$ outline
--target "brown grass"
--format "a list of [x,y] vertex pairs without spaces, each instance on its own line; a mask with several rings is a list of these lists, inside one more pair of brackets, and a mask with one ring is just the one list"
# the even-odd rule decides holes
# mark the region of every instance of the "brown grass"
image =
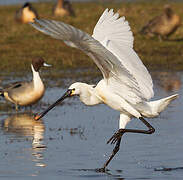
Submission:
[[[115,9],[115,11],[121,8],[122,15],[124,15],[129,22],[135,37],[135,49],[145,64],[151,69],[158,69],[156,68],[182,70],[183,68],[183,41],[166,41],[160,42],[156,37],[151,39],[144,37],[138,33],[142,26],[150,19],[155,16],[160,14],[166,1],[162,0],[163,1],[153,1],[153,3],[140,2],[134,3],[74,3],[73,6],[76,12],[76,18],[69,17],[57,18],[52,15],[52,11],[53,3],[37,3],[33,5],[37,10],[40,17],[42,18],[53,19],[63,21],[91,34],[96,23],[101,14],[106,7]],[[21,7],[17,5],[15,6],[0,6],[0,35],[1,33],[0,42],[0,59],[1,63],[0,68],[1,71],[18,71],[26,70],[30,65],[31,60],[36,56],[41,56],[45,58],[48,63],[53,64],[56,70],[72,68],[83,68],[96,68],[92,60],[80,51],[76,49],[68,47],[63,43],[57,40],[51,38],[37,31],[28,24],[19,24],[14,21],[14,15],[16,10]],[[169,3],[178,14],[182,16],[182,11],[183,3]],[[183,38],[183,28],[181,27],[171,37],[171,39],[179,39]]]

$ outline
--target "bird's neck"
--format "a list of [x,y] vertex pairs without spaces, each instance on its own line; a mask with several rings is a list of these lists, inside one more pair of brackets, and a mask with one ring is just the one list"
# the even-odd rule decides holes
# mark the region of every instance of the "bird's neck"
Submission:
[[62,8],[63,6],[64,0],[58,0],[57,2],[57,6],[58,8]]
[[171,18],[173,16],[173,12],[172,9],[168,8],[164,11],[166,12],[166,16],[169,18]]
[[89,105],[94,105],[102,103],[100,99],[96,97],[98,96],[95,95],[95,88],[92,87],[92,85],[84,84],[83,84],[81,89],[80,92],[81,90],[80,95],[80,99],[84,104]]
[[39,74],[39,72],[36,72],[34,69],[33,65],[31,63],[31,67],[33,75],[33,79],[34,89],[39,89],[37,90],[44,89],[44,86]]

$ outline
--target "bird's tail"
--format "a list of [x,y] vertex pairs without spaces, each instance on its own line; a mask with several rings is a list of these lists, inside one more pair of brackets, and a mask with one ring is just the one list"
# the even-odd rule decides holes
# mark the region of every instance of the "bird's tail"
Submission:
[[149,102],[149,104],[151,107],[152,111],[158,113],[158,114],[164,110],[171,102],[173,100],[177,98],[178,96],[178,94],[176,94],[171,96],[158,100]]
[[178,94],[174,94],[176,95],[172,95],[168,97],[153,101],[142,103],[144,104],[139,104],[137,107],[141,114],[145,117],[155,117],[159,115],[171,102],[172,101],[178,97]]

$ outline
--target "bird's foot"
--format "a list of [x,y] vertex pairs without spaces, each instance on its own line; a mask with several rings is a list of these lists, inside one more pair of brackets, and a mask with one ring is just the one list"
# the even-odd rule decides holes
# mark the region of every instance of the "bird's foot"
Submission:
[[107,142],[107,144],[112,143],[110,144],[115,144],[122,136],[125,132],[125,129],[119,129]]
[[96,172],[106,172],[106,170],[103,166],[103,168],[98,168],[97,167]]

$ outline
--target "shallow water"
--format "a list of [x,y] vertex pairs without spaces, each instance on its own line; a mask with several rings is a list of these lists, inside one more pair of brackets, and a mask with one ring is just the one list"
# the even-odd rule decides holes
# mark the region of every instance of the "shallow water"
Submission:
[[[51,111],[40,121],[36,122],[32,119],[33,113],[40,112],[62,95],[66,89],[75,78],[61,79],[45,79],[48,88],[44,97],[37,105],[32,106],[32,109],[28,108],[21,108],[17,115],[15,110],[2,99],[0,101],[2,109],[0,113],[0,122],[1,126],[0,131],[0,153],[0,178],[9,179],[26,179],[35,176],[41,179],[62,179],[66,180],[75,179],[95,179],[93,180],[113,179],[182,179],[183,173],[183,158],[182,154],[183,148],[183,125],[182,121],[183,111],[182,112],[183,103],[181,95],[183,91],[181,84],[183,80],[183,72],[174,73],[162,72],[152,72],[154,81],[155,99],[173,94],[177,91],[180,95],[179,99],[175,100],[158,118],[148,120],[155,127],[156,131],[153,135],[127,134],[123,137],[120,151],[109,165],[106,173],[97,172],[96,169],[101,167],[112,151],[113,146],[105,144],[108,140],[118,128],[118,123],[119,113],[103,105],[88,107],[82,104],[77,97],[66,100],[64,104],[58,106]],[[128,127],[140,129],[145,128],[138,120],[134,119],[128,125]],[[12,81],[12,77],[7,75],[4,78],[2,73],[0,76],[3,80],[3,83]],[[96,82],[98,80],[91,77],[85,77],[83,81]],[[18,76],[14,76],[14,79],[22,80],[20,73]],[[60,83],[63,87],[54,87]],[[49,77],[45,72],[42,76]],[[29,78],[26,75],[23,79]]]

